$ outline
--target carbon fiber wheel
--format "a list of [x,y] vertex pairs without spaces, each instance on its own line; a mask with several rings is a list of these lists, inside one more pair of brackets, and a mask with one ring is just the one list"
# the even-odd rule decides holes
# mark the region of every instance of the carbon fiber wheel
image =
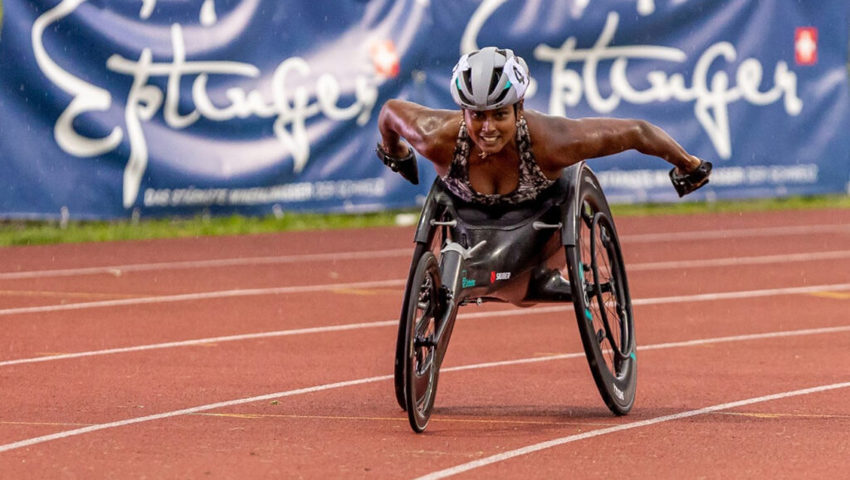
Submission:
[[580,211],[576,219],[576,245],[565,247],[576,316],[583,345],[590,368],[599,392],[608,408],[617,415],[623,415],[629,412],[635,401],[637,370],[636,345],[634,335],[634,321],[625,267],[617,234],[609,208],[601,189],[591,173],[582,178],[579,194]]

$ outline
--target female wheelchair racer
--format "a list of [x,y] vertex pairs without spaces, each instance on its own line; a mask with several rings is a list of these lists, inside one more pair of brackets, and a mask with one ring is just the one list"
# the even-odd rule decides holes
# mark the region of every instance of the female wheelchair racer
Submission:
[[413,183],[419,183],[414,149],[433,162],[438,175],[425,202],[415,236],[415,248],[402,306],[395,360],[395,386],[397,402],[407,411],[411,427],[417,432],[425,431],[433,408],[439,374],[459,306],[496,300],[526,307],[541,302],[573,303],[585,354],[599,391],[608,408],[617,415],[627,414],[635,401],[636,371],[634,328],[628,284],[615,225],[601,186],[584,160],[632,149],[660,157],[675,165],[669,175],[680,197],[707,183],[712,165],[690,155],[660,128],[639,120],[605,119],[569,119],[523,110],[523,97],[529,81],[526,63],[510,51],[489,47],[462,56],[452,74],[451,94],[462,111],[434,110],[409,102],[389,100],[380,111],[379,124],[382,139],[377,148],[378,158]]

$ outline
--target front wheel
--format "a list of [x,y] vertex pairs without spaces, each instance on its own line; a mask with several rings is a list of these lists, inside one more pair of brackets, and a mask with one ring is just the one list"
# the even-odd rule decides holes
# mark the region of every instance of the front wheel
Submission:
[[407,280],[398,330],[394,366],[394,386],[395,396],[399,406],[403,409],[406,409],[405,391],[406,391],[405,380],[405,352],[406,344],[405,319],[408,313],[408,305],[413,291],[417,288],[414,284],[414,277],[419,261],[427,250],[425,244],[417,243],[414,252],[409,274]]
[[583,345],[592,374],[601,396],[610,410],[617,415],[626,415],[634,404],[636,385],[636,345],[634,335],[634,321],[626,273],[619,242],[609,208],[599,185],[594,181],[583,181],[580,196],[580,210],[576,219],[576,243],[565,248],[576,316]]
[[409,296],[403,320],[404,324],[404,396],[405,406],[412,429],[418,433],[424,431],[429,421],[435,400],[439,366],[437,356],[437,322],[441,314],[440,290],[441,286],[439,270],[435,256],[428,250],[420,258],[410,284]]

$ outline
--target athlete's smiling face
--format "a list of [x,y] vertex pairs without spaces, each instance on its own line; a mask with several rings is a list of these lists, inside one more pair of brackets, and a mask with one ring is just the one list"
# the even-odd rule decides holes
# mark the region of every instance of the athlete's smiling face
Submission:
[[484,111],[464,110],[464,116],[470,138],[482,153],[489,155],[500,152],[515,139],[516,133],[517,109],[516,113],[513,104],[496,109]]

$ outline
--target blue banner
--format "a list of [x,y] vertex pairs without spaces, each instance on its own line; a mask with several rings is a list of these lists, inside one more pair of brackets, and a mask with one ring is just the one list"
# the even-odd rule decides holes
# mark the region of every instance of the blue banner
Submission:
[[[711,183],[693,198],[741,198],[846,192],[850,183],[850,106],[848,82],[849,4],[844,0],[818,2],[670,0],[341,0],[336,2],[251,0],[4,1],[0,42],[0,218],[52,218],[64,211],[78,219],[237,213],[256,215],[289,210],[360,211],[414,206],[426,193],[434,172],[426,160],[420,160],[421,185],[413,187],[374,158],[378,110],[388,98],[405,98],[436,108],[455,108],[447,88],[452,67],[461,53],[489,44],[510,48],[527,60],[535,82],[525,107],[568,117],[601,116],[644,118],[662,127],[694,154],[716,163]],[[613,202],[672,201],[675,197],[663,160],[629,152],[590,162]]]

